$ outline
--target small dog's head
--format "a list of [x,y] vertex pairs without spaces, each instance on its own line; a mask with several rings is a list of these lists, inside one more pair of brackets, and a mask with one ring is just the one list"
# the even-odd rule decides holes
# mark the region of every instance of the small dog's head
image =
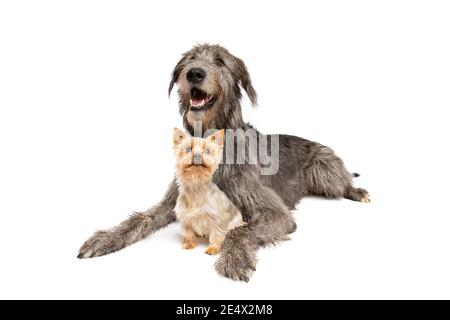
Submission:
[[211,128],[215,125],[214,120],[225,114],[229,114],[239,101],[241,97],[241,87],[246,91],[253,105],[257,103],[257,96],[252,84],[251,78],[243,61],[231,54],[224,48],[218,45],[203,44],[196,46],[184,54],[173,70],[171,81],[169,87],[169,95],[175,83],[179,86],[180,111],[182,111],[191,127],[195,121],[202,121],[205,127]]
[[176,160],[176,169],[178,178],[189,183],[203,183],[209,181],[212,177],[222,159],[222,153],[224,141],[224,129],[215,132],[215,133],[204,139],[190,136],[182,130],[175,128],[173,134],[173,147]]

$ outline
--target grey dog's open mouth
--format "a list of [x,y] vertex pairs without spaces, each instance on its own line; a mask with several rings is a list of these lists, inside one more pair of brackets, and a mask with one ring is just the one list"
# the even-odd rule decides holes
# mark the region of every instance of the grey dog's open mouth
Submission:
[[203,111],[208,109],[212,107],[213,106],[216,99],[214,95],[211,95],[198,88],[195,87],[191,89],[190,110],[193,111]]

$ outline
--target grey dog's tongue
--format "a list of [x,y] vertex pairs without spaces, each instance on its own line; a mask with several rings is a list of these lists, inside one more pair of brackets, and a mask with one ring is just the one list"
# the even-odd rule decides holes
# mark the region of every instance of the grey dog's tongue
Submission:
[[192,100],[191,98],[191,106],[196,107],[200,107],[204,105],[205,99],[197,99],[193,98]]
[[202,107],[212,99],[211,97],[207,97],[205,98],[200,99],[198,98],[192,98],[190,101],[191,106],[195,108],[199,108]]

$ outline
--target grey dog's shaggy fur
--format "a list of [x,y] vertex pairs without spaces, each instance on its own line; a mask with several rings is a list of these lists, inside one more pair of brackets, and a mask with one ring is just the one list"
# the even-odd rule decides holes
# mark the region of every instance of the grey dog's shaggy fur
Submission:
[[[259,165],[251,164],[222,164],[216,172],[214,180],[241,212],[247,224],[228,232],[222,248],[222,252],[215,265],[216,270],[222,275],[237,280],[248,281],[256,265],[256,253],[259,248],[287,239],[287,235],[297,230],[291,211],[304,195],[316,195],[332,198],[344,197],[352,200],[365,202],[369,200],[367,190],[352,187],[353,175],[347,171],[341,159],[328,147],[295,136],[279,135],[279,170],[277,174],[265,176],[260,174]],[[256,105],[257,97],[246,67],[242,60],[232,55],[223,47],[205,44],[196,46],[184,54],[174,69],[169,88],[169,94],[176,82],[179,87],[179,111],[183,118],[185,128],[192,134],[194,121],[202,121],[204,131],[210,128],[223,129],[247,129],[251,126],[243,121],[241,111],[241,87],[246,91],[252,103]],[[168,225],[176,219],[173,211],[178,193],[175,182],[172,182],[162,201],[157,205],[144,212],[135,214],[117,226],[109,230],[97,232],[83,244],[79,253],[79,258],[89,258],[117,251]],[[215,97],[214,104],[207,109],[192,111],[190,103],[192,87],[198,87],[205,92]],[[202,68],[206,75],[202,83],[192,84],[187,74],[192,68]]]

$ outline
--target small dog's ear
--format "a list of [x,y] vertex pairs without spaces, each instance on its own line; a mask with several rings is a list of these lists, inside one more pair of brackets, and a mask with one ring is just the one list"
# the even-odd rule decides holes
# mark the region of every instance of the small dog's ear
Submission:
[[247,68],[245,64],[241,59],[236,57],[237,73],[238,78],[242,87],[246,92],[253,106],[257,105],[257,94],[254,88],[253,87],[251,79]]
[[220,147],[223,147],[224,145],[224,137],[225,131],[226,130],[222,129],[217,131],[216,132],[208,137],[207,140],[213,143],[214,143]]
[[168,92],[169,98],[171,93],[171,92],[175,84],[178,80],[181,72],[184,66],[184,64],[186,60],[186,57],[185,54],[177,64],[174,69],[172,73],[171,80],[169,86]]
[[173,133],[173,145],[176,146],[180,144],[187,136],[187,134],[183,131],[177,128],[174,128]]

